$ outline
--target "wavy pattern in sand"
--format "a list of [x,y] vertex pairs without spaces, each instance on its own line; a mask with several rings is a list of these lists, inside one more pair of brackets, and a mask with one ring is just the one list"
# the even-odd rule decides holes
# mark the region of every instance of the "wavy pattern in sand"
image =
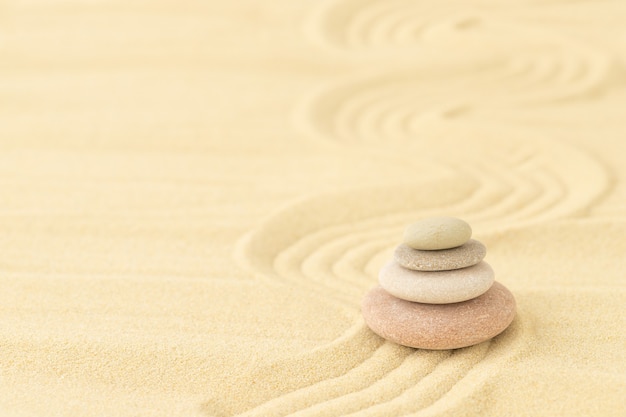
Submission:
[[[418,182],[413,185],[393,186],[316,196],[293,204],[270,218],[240,243],[237,254],[237,260],[249,270],[261,277],[295,286],[307,291],[319,291],[321,296],[333,298],[351,307],[357,305],[363,292],[373,283],[377,268],[392,249],[405,224],[416,218],[444,212],[463,216],[483,230],[505,224],[509,226],[529,224],[581,213],[609,188],[607,172],[599,163],[573,148],[551,142],[543,145],[528,143],[496,147],[497,141],[483,149],[473,148],[475,160],[461,144],[442,140],[438,145],[451,163],[446,177]],[[450,150],[455,148],[460,154],[453,157]]]
[[[553,143],[532,147],[528,143],[503,149],[506,155],[490,150],[498,164],[482,162],[447,168],[448,178],[426,180],[414,185],[395,186],[316,196],[291,205],[264,222],[259,228],[241,241],[236,254],[237,260],[254,275],[273,284],[280,283],[314,294],[353,310],[356,319],[362,294],[374,284],[377,270],[385,259],[389,257],[403,226],[414,218],[444,212],[463,216],[484,231],[498,232],[503,220],[509,225],[523,225],[583,212],[608,186],[606,172],[597,162],[572,148]],[[285,415],[297,411],[299,415],[334,415],[348,407],[360,413],[366,405],[370,415],[388,415],[390,408],[395,413],[415,412],[435,404],[407,401],[407,398],[440,398],[457,385],[452,382],[462,380],[487,354],[487,344],[449,358],[437,352],[416,353],[386,344],[371,344],[368,353],[339,376],[334,374],[309,383],[298,380],[284,393],[268,392],[266,400],[274,399],[250,411],[247,415]],[[361,332],[349,332],[340,344],[326,346],[324,355],[301,359],[299,366],[314,366],[324,360],[364,346]],[[584,165],[585,188],[575,185],[583,179],[576,173]],[[521,349],[508,346],[506,355],[517,355]],[[551,159],[557,154],[564,163],[555,165]],[[376,378],[355,378],[355,375],[370,375]],[[511,342],[521,347],[525,341]]]
[[[463,6],[430,7],[425,14],[423,1],[329,1],[312,19],[307,30],[311,39],[366,59],[393,55],[398,61],[392,70],[365,71],[361,76],[326,86],[305,98],[295,116],[296,127],[311,136],[384,155],[405,165],[417,180],[308,197],[279,211],[242,240],[235,255],[240,264],[260,279],[301,289],[354,311],[356,323],[362,294],[374,284],[378,267],[389,257],[403,226],[416,218],[442,213],[464,217],[483,233],[497,235],[503,231],[584,213],[611,188],[607,169],[588,154],[520,125],[541,106],[590,97],[612,85],[613,62],[607,55],[581,43],[518,24],[513,13],[492,17],[499,10],[492,4],[466,10]],[[360,358],[340,374],[320,370],[315,381],[297,380],[254,401],[258,404],[241,415],[341,416],[434,415],[459,407],[463,400],[488,383],[512,357],[521,356],[534,337],[533,312],[520,305],[520,314],[509,330],[491,342],[452,352],[428,352],[403,348],[389,343],[369,343],[366,354],[359,323],[337,343],[333,342],[317,352],[295,359],[291,366],[310,369],[356,349]],[[450,44],[463,53],[448,58],[437,49]],[[276,365],[280,376],[290,375],[289,366]],[[484,39],[490,38],[489,48],[484,48]],[[398,49],[408,52],[403,58]]]
[[574,51],[557,51],[529,54],[521,52],[507,56],[497,57],[471,65],[463,64],[461,71],[457,65],[438,67],[428,64],[412,67],[400,64],[394,71],[367,75],[328,87],[311,95],[303,104],[297,115],[298,125],[310,134],[348,144],[403,144],[420,141],[427,141],[435,134],[451,129],[465,129],[470,135],[477,127],[505,125],[511,130],[525,120],[538,117],[537,106],[596,94],[612,85],[611,63],[596,52],[593,57]]
[[[422,395],[422,398],[430,398],[433,385],[444,391],[449,384],[444,375],[449,373],[452,369],[456,370],[455,377],[462,377],[467,369],[481,360],[488,349],[488,343],[465,350],[453,353],[446,351],[435,352],[410,349],[399,364],[373,379],[362,376],[371,375],[374,368],[371,363],[363,363],[342,376],[295,391],[243,414],[243,416],[266,415],[321,416],[351,415],[353,413],[375,415],[378,408],[387,408],[389,404],[402,401],[404,395]],[[373,356],[388,361],[395,357],[389,354],[393,344],[387,342],[383,347],[375,352]],[[420,406],[419,401],[412,402],[414,406]],[[329,387],[333,389],[329,395]]]
[[[494,259],[493,265],[518,295],[518,317],[507,331],[490,342],[453,352],[435,352],[409,349],[386,342],[367,331],[360,320],[344,337],[306,355],[258,371],[267,388],[243,415],[247,416],[276,415],[319,416],[360,415],[375,416],[398,415],[431,416],[467,407],[465,400],[478,390],[492,391],[491,383],[513,359],[524,356],[528,346],[532,344],[537,356],[537,349],[549,350],[552,343],[545,332],[552,328],[542,319],[543,335],[535,336],[537,292],[547,291],[580,298],[592,285],[600,298],[603,291],[620,291],[614,278],[622,273],[623,263],[610,265],[618,249],[606,251],[603,243],[621,235],[626,225],[598,222],[582,223],[578,221],[561,224],[542,224],[487,233],[484,238]],[[593,265],[578,265],[564,261],[582,257],[582,253],[608,265],[600,282]],[[556,247],[551,244],[566,232],[571,236],[574,229],[577,237]],[[554,275],[554,270],[571,277],[570,284],[564,284],[562,277]],[[242,396],[248,385],[242,380],[236,387]],[[531,265],[536,260],[537,267],[519,271],[518,264]],[[268,379],[268,375],[279,381],[290,380],[288,385],[273,383]],[[307,369],[307,380],[302,380],[298,370]],[[589,354],[578,350],[572,354],[585,356]],[[246,375],[245,380],[256,380],[256,376]],[[574,308],[575,304],[565,302],[565,307]],[[568,314],[556,309],[553,314]],[[471,407],[462,415],[473,412]],[[529,296],[523,288],[530,288]],[[275,389],[278,384],[282,392]]]
[[453,5],[448,4],[438,6],[424,2],[401,0],[389,1],[371,0],[367,1],[351,0],[327,1],[312,16],[308,31],[312,38],[332,46],[350,50],[355,50],[367,48],[386,49],[390,47],[401,47],[414,46],[427,40],[430,33],[440,31],[466,33],[484,23],[482,15],[488,10],[474,3],[469,7],[461,2]]
[[[0,415],[235,415],[497,417],[519,414],[577,416],[626,415],[622,392],[626,392],[626,329],[624,280],[626,223],[607,219],[626,216],[624,125],[626,42],[626,3],[622,0],[324,0],[320,2],[157,2],[32,0],[3,2],[0,13],[2,64],[0,68],[0,275]],[[507,331],[490,342],[454,352],[423,352],[386,342],[364,327],[358,303],[395,245],[404,224],[431,213],[467,217],[488,248],[488,260],[519,301],[519,316]],[[585,216],[589,211],[604,221],[558,223],[557,219]],[[238,237],[254,228],[236,247],[237,266],[231,256]],[[299,103],[294,126],[285,117]]]
[[[341,48],[343,53],[357,53],[364,63],[363,71],[345,81],[332,85],[312,95],[303,106],[300,116],[303,126],[308,124],[309,132],[347,143],[403,143],[427,139],[432,132],[461,124],[471,130],[474,125],[489,126],[499,123],[512,130],[542,117],[537,107],[573,100],[593,98],[615,86],[624,84],[617,75],[621,68],[607,51],[577,39],[570,38],[541,24],[546,19],[576,20],[582,11],[577,9],[564,13],[561,7],[557,13],[549,9],[520,4],[515,8],[492,2],[480,2],[469,5],[464,2],[443,2],[438,4],[422,1],[368,1],[341,0],[327,2],[311,18],[307,32],[312,40],[330,47]],[[381,67],[379,61],[390,63]]]
[[[548,48],[567,45],[592,52],[593,48],[564,36],[551,25],[546,26],[545,22],[579,24],[584,13],[591,13],[598,2],[562,0],[548,2],[523,0],[515,3],[483,0],[469,2],[456,0],[435,2],[424,0],[413,1],[409,0],[326,0],[311,14],[305,28],[310,40],[327,47],[338,48],[348,53],[373,52],[379,55],[393,56],[397,61],[402,59],[398,52],[413,50],[412,60],[418,55],[429,54],[428,47],[436,44],[454,49],[457,53],[469,47],[473,56],[482,52],[483,56],[503,51],[513,45],[526,45],[526,49],[541,52]],[[618,1],[604,1],[601,8],[616,12],[615,20],[605,19],[603,24],[619,27],[620,17],[623,13]],[[563,7],[557,3],[568,3],[577,7]]]
[[[489,342],[456,351],[430,351],[410,349],[387,342],[377,347],[367,359],[340,375],[327,378],[287,393],[238,415],[242,417],[265,416],[341,416],[348,415],[381,416],[420,413],[438,405],[439,401],[451,395],[462,399],[483,385],[488,376],[496,373],[503,362],[523,353],[533,333],[532,314],[526,314],[516,319],[506,332]],[[332,363],[334,357],[350,354],[352,349],[359,353],[361,344],[342,345],[343,351],[337,350],[334,343],[305,357],[293,359],[297,366],[308,367],[314,364]],[[362,342],[358,336],[355,341]]]

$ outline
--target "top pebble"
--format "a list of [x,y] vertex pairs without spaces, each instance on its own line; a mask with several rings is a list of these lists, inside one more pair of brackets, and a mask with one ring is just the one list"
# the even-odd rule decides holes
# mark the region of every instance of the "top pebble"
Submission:
[[469,224],[461,219],[450,217],[433,217],[422,220],[411,225],[406,228],[404,234],[404,243],[412,248],[420,250],[438,250],[454,248],[463,245],[471,238],[472,230]]

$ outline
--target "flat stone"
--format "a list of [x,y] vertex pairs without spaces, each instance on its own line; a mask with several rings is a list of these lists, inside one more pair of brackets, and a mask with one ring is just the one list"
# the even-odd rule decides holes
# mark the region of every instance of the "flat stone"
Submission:
[[469,224],[461,219],[450,217],[433,217],[422,220],[411,225],[405,229],[403,242],[411,248],[422,250],[437,250],[453,248],[465,244],[470,238],[472,234],[472,230]]
[[487,291],[493,284],[495,275],[493,269],[484,261],[466,268],[446,271],[436,271],[432,272],[411,270],[402,267],[393,259],[381,268],[379,275],[379,283],[383,289],[398,298],[409,301],[432,304],[444,304],[461,302],[479,296]]
[[486,248],[482,243],[476,240],[470,239],[466,244],[453,248],[434,251],[432,250],[422,250],[414,249],[404,244],[399,245],[394,252],[394,258],[402,267],[414,270],[425,271],[439,271],[465,268],[479,263],[486,256]]
[[480,343],[490,339],[504,331],[514,319],[516,304],[513,295],[501,284],[496,281],[487,292],[476,298],[458,303],[441,305],[417,303],[399,299],[386,292],[382,287],[378,286],[371,290],[365,297],[362,304],[362,313],[366,323],[372,331],[384,338],[401,345],[417,348],[438,350],[462,348]]

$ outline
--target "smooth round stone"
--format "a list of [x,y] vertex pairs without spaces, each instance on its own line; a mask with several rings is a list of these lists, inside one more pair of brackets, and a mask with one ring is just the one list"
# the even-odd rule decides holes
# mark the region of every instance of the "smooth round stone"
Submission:
[[375,333],[386,339],[402,345],[416,348],[437,350],[462,348],[480,343],[490,339],[504,331],[514,319],[516,304],[513,296],[501,283],[495,282],[487,292],[476,298],[459,303],[439,305],[416,303],[395,298],[378,285],[365,296],[362,305],[362,313],[366,323]]
[[453,248],[434,251],[430,250],[420,250],[414,249],[404,244],[399,245],[394,252],[394,258],[402,267],[414,270],[425,271],[438,271],[465,268],[479,263],[486,256],[486,248],[481,242],[471,239],[466,244]]
[[470,267],[456,270],[431,272],[410,270],[402,267],[393,259],[379,270],[379,283],[383,289],[398,298],[409,301],[432,304],[444,304],[462,302],[479,296],[487,291],[493,284],[495,275],[493,269],[484,261]]
[[460,219],[451,217],[433,217],[422,220],[411,225],[405,229],[403,242],[411,248],[422,250],[437,250],[453,248],[464,244],[470,239],[472,232],[470,225],[466,222]]

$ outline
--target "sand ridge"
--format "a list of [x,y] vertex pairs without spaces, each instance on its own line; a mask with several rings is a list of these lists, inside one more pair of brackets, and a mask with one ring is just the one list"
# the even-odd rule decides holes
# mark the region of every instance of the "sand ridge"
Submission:
[[[624,47],[626,7],[622,1],[547,2],[328,0],[315,4],[281,1],[270,4],[248,1],[55,2],[10,0],[3,5],[0,80],[0,332],[0,415],[379,416],[624,415],[626,383],[623,318],[626,220]],[[422,351],[399,346],[377,337],[364,325],[358,306],[408,224],[422,217],[444,215],[464,218],[487,248],[486,260],[517,299],[518,315],[508,330],[487,343],[454,351]]]

